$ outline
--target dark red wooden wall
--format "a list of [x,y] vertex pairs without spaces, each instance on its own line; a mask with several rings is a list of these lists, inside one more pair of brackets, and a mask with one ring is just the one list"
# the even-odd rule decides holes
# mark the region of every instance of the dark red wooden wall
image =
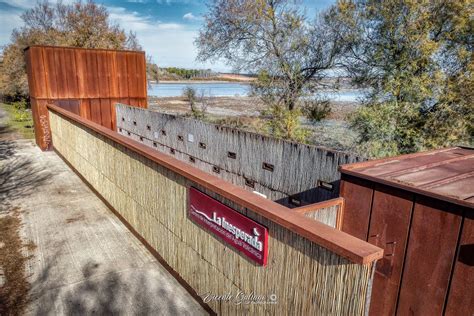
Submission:
[[29,89],[35,126],[37,144],[44,150],[52,148],[48,133],[49,129],[47,115],[46,104],[53,103],[85,118],[114,130],[116,126],[114,105],[118,102],[145,108],[147,107],[146,63],[145,52],[98,49],[88,49],[64,47],[40,46],[31,46],[25,50]]
[[474,311],[474,209],[462,206],[353,176],[342,174],[340,194],[345,200],[342,230],[352,235],[384,249],[384,257],[377,262],[373,283],[370,310],[371,315],[471,315]]

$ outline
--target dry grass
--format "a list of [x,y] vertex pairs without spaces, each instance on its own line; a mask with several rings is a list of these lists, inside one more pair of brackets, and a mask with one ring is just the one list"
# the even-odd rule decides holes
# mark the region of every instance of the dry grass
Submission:
[[25,270],[25,266],[28,259],[23,253],[23,249],[33,250],[36,246],[32,243],[24,243],[20,236],[21,221],[19,208],[14,208],[0,218],[0,268],[3,275],[3,280],[0,289],[0,315],[21,315],[26,305],[30,286],[27,280]]

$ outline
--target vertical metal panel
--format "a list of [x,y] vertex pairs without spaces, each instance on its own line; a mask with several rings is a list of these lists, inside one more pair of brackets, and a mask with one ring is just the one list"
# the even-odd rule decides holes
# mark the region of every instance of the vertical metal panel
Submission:
[[406,257],[397,312],[401,315],[441,315],[443,310],[458,239],[461,222],[461,215],[458,208],[454,205],[420,196],[416,198]]
[[117,127],[116,119],[116,115],[115,104],[118,103],[118,99],[111,99],[110,102],[111,117],[112,127],[111,125],[112,130],[116,131],[116,125]]
[[69,98],[78,98],[79,96],[78,80],[76,63],[74,50],[69,48],[65,48],[62,52],[64,57],[64,66],[63,71],[65,78],[66,76],[67,83],[66,96]]
[[57,98],[58,94],[56,71],[57,65],[55,61],[54,49],[50,47],[45,47],[43,50],[44,55],[43,58],[45,65],[45,76],[46,80],[49,84],[49,88],[47,92],[47,97],[51,99]]
[[91,111],[90,100],[88,99],[83,99],[79,102],[81,102],[80,109],[80,116],[85,118],[91,120]]
[[66,111],[71,111],[70,107],[69,106],[69,101],[65,99],[61,99],[57,100],[54,100],[53,103],[57,105],[63,109],[68,110]]
[[35,98],[43,98],[47,97],[48,83],[46,80],[45,70],[44,66],[42,48],[38,47],[32,47],[26,51],[26,62],[28,77],[28,83],[30,91],[30,97]]
[[106,51],[96,51],[97,63],[97,69],[99,92],[99,96],[102,98],[106,98],[110,96],[109,81],[110,74],[108,71],[108,66],[107,55]]
[[384,249],[384,257],[377,262],[372,289],[373,297],[370,308],[370,315],[394,315],[396,307],[404,260],[413,203],[413,195],[407,192],[384,186],[376,185],[374,193],[372,210],[370,220],[370,227],[367,241]]
[[86,97],[91,98],[99,98],[99,82],[97,70],[98,69],[97,64],[97,56],[95,51],[86,50],[86,61],[87,65],[86,74]]
[[57,93],[56,97],[62,99],[69,97],[68,92],[68,75],[66,72],[66,64],[64,56],[64,48],[58,48],[54,50],[54,55],[55,65],[54,69],[56,74],[57,84]]
[[86,92],[87,86],[86,79],[87,81],[87,76],[86,72],[87,66],[86,57],[86,53],[84,49],[74,49],[76,66],[76,75],[78,86],[78,92],[77,97],[80,98],[84,98],[87,96]]
[[139,107],[143,108],[147,108],[147,102],[146,98],[142,98],[138,100]]
[[131,97],[130,96],[128,105],[136,107],[140,107],[140,103],[138,98],[135,98]]
[[128,80],[128,76],[127,57],[125,52],[117,52],[116,57],[116,63],[117,77],[119,93],[119,97],[122,98],[128,98],[129,96]]
[[447,302],[446,315],[468,315],[474,313],[474,216],[471,210],[466,209],[464,221],[455,264],[454,271],[449,292],[449,296]]
[[134,98],[139,97],[138,85],[137,70],[137,64],[136,55],[132,53],[128,52],[126,53],[127,63],[128,81],[129,93],[129,97]]
[[108,99],[100,99],[100,105],[101,121],[101,125],[111,129],[112,127],[111,111],[110,100]]
[[109,95],[111,98],[115,98],[119,97],[119,86],[117,72],[117,62],[116,58],[117,52],[113,51],[108,51],[106,52],[107,56],[107,72],[109,75],[108,80],[109,78],[109,88],[110,90]]
[[345,203],[342,224],[342,231],[366,241],[368,232],[373,192],[373,188],[371,183],[360,179],[344,175],[342,175],[341,182],[341,189],[340,193],[341,197],[345,198]]
[[81,105],[81,101],[76,99],[77,100],[71,100],[73,99],[69,100],[71,112],[75,113],[73,114],[81,115],[81,110],[80,112]]
[[100,124],[102,123],[101,114],[101,104],[99,99],[92,99],[90,100],[91,110],[91,120],[96,123]]
[[136,75],[136,80],[138,85],[138,89],[137,96],[143,98],[146,94],[147,93],[146,88],[147,90],[146,83],[146,64],[145,55],[143,54],[137,53],[135,54],[137,66]]

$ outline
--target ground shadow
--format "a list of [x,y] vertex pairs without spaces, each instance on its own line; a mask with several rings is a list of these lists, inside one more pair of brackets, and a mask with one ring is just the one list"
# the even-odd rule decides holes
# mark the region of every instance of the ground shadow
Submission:
[[[85,280],[72,286],[59,284],[50,286],[49,289],[42,288],[43,284],[47,282],[49,277],[54,277],[55,280],[66,279],[65,276],[51,275],[51,269],[55,263],[47,264],[34,284],[32,292],[37,292],[36,297],[30,300],[38,307],[34,315],[50,315],[61,311],[67,315],[130,315],[191,315],[190,311],[181,305],[176,304],[177,300],[173,289],[166,286],[166,281],[152,288],[149,285],[149,281],[145,273],[138,272],[138,276],[134,278],[126,278],[120,273],[112,269],[106,274],[98,273],[100,264],[92,260],[83,265],[81,271]],[[67,290],[62,287],[67,286]]]
[[[54,174],[51,171],[34,164],[32,159],[22,156],[15,156],[3,161],[0,165],[0,200],[7,202],[23,197],[28,196],[34,189],[50,180]],[[15,150],[14,145],[11,150]]]

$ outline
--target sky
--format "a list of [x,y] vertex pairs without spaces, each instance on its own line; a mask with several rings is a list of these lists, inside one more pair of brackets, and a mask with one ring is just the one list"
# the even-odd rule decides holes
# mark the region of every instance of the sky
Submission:
[[[128,32],[130,30],[136,33],[139,41],[145,51],[159,67],[210,68],[216,71],[226,72],[232,70],[223,62],[216,62],[203,64],[196,61],[197,49],[194,45],[194,41],[203,22],[203,16],[207,11],[206,1],[188,0],[98,0],[94,2],[104,5],[108,10],[111,20],[117,23]],[[0,0],[0,46],[8,44],[12,30],[22,26],[21,14],[26,10],[34,6],[37,1],[31,0]],[[336,0],[303,0],[300,5],[305,6],[309,17],[333,4]],[[73,2],[73,0],[63,0],[63,3]],[[49,0],[53,3],[58,0]]]

